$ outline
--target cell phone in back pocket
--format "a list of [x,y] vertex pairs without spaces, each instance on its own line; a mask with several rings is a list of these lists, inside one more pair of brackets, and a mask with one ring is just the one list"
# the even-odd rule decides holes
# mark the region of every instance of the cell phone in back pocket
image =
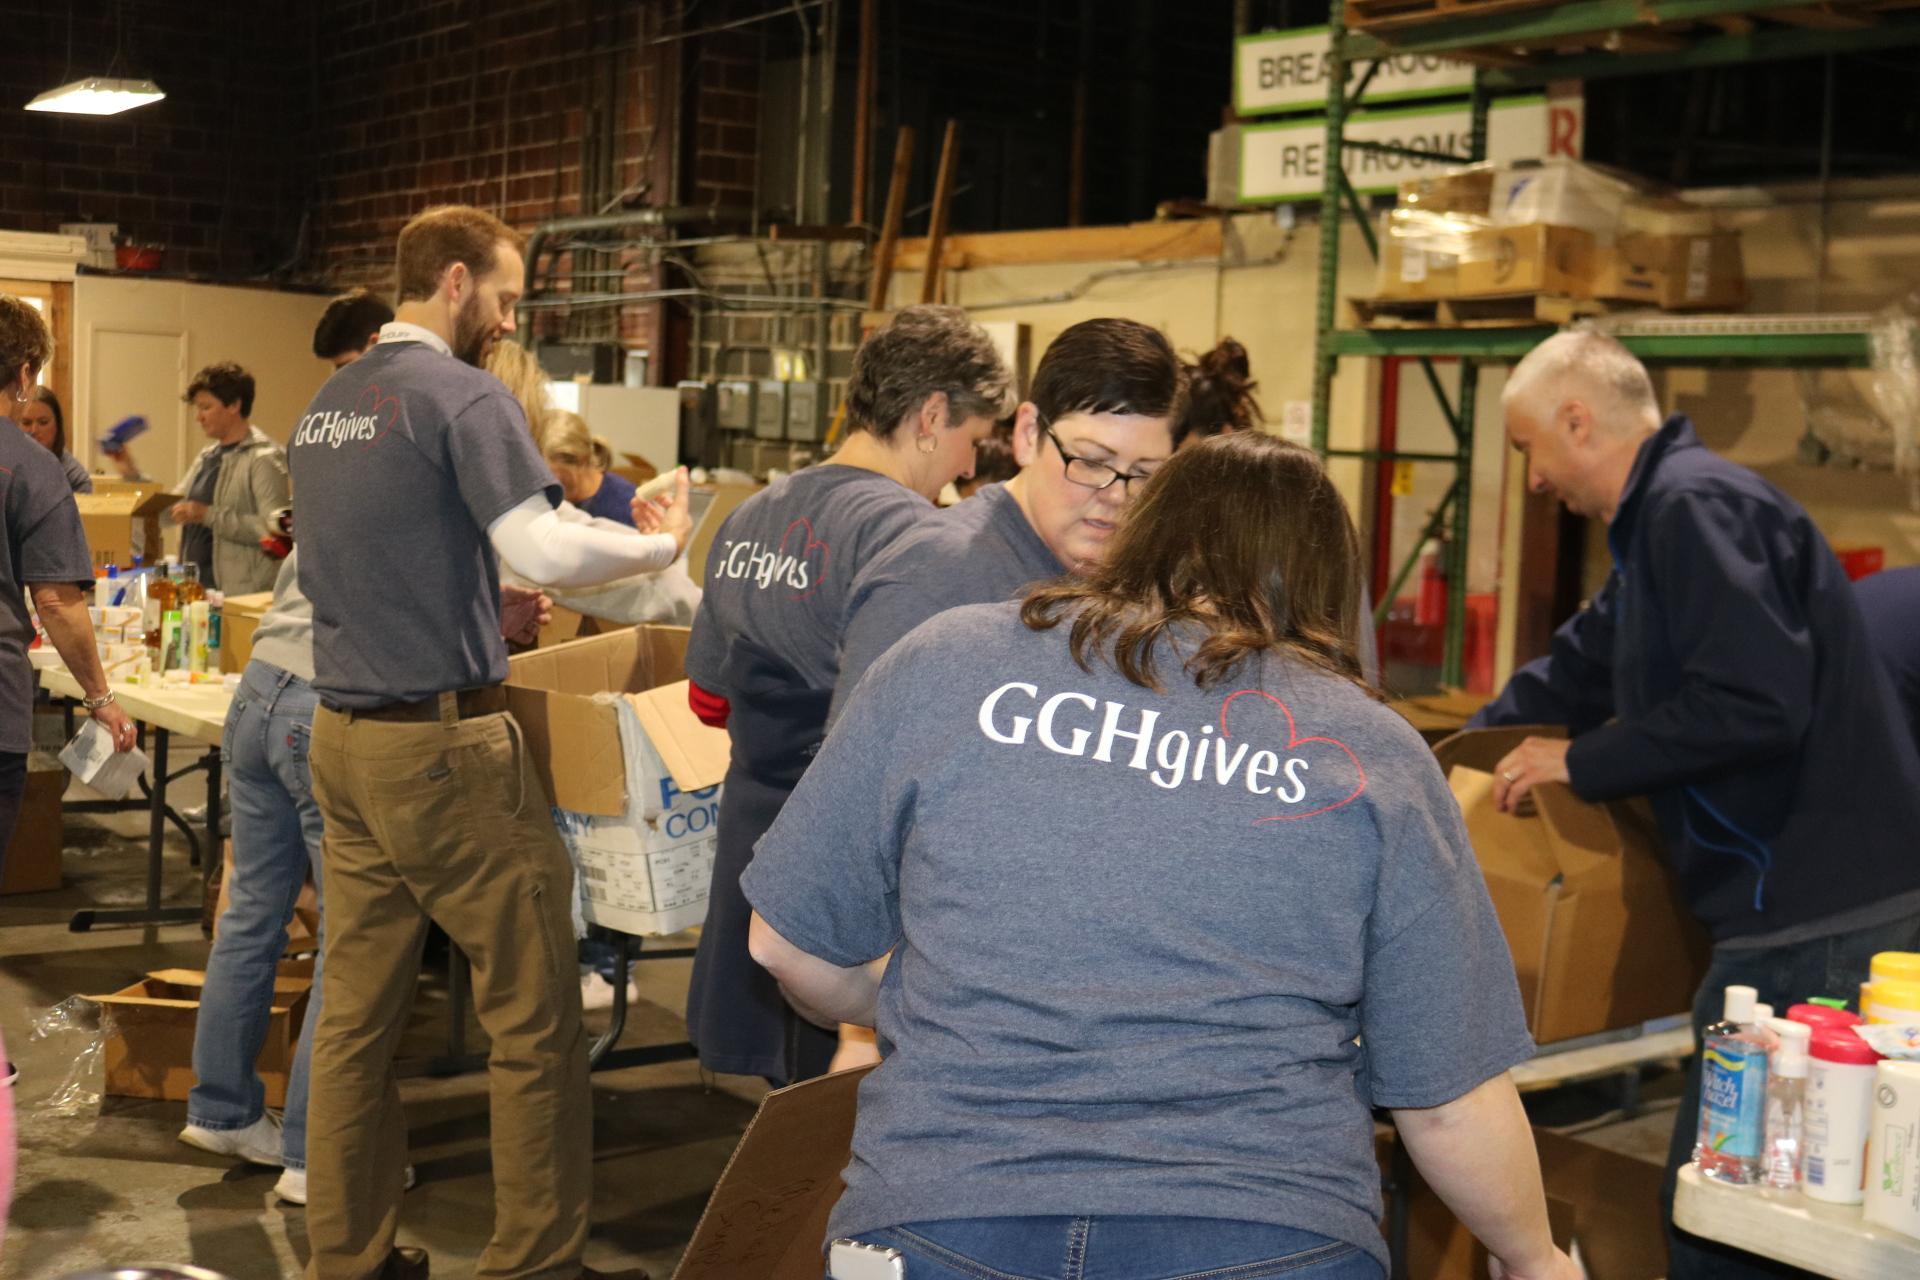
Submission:
[[830,1280],[906,1280],[904,1255],[896,1249],[842,1238],[831,1243],[828,1257]]

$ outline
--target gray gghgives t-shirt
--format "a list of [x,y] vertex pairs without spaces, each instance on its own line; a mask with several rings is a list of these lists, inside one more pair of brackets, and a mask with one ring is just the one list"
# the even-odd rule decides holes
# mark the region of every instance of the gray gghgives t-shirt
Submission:
[[1279,1224],[1320,1233],[1362,1248],[1386,1265],[1370,1107],[1423,1108],[1449,1102],[1532,1055],[1512,962],[1455,803],[1429,750],[1406,722],[1351,684],[1284,655],[1251,661],[1217,688],[1198,690],[1163,644],[1159,693],[1131,684],[1101,661],[1085,672],[1069,656],[1066,626],[1034,633],[1007,603],[951,610],[913,632],[868,671],[741,881],[755,909],[793,945],[841,967],[892,951],[876,1013],[885,1060],[862,1084],[847,1187],[829,1222],[830,1238],[919,1221],[996,1216],[1179,1215]]
[[723,677],[733,644],[743,639],[778,657],[803,686],[821,691],[835,686],[848,593],[860,568],[914,526],[931,518],[935,510],[928,500],[888,477],[860,468],[827,463],[782,478],[745,502],[726,519],[708,551],[703,597],[693,623],[685,663],[687,675],[702,688],[731,698],[738,696]]
[[960,605],[1000,602],[1019,598],[1035,583],[1060,576],[1067,570],[1037,533],[1005,484],[996,483],[941,511],[899,541],[858,575],[850,601],[840,661],[840,682],[835,691],[830,717],[835,719],[865,672],[889,647],[930,617]]
[[0,752],[25,753],[31,750],[31,716],[35,678],[27,653],[35,634],[24,590],[32,583],[93,583],[91,555],[69,481],[60,460],[19,429],[11,419],[0,417],[0,509],[4,510],[5,536],[0,548]]
[[486,528],[499,517],[536,494],[558,503],[562,490],[534,445],[521,408],[498,380],[420,341],[385,341],[326,381],[292,432],[287,453],[296,499],[300,587],[313,605],[315,688],[324,700],[344,707],[365,708],[504,681],[508,657],[499,624],[499,565]]

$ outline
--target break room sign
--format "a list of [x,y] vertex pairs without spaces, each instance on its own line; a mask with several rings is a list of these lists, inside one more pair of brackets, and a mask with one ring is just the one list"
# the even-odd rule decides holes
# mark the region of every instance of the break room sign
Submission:
[[[1269,124],[1240,126],[1239,197],[1242,203],[1285,202],[1320,198],[1323,187],[1324,117],[1310,116]],[[1454,155],[1466,155],[1471,121],[1468,105],[1463,103],[1385,111],[1360,111],[1349,117],[1345,137]],[[1544,95],[1498,100],[1489,111],[1487,160],[1499,161],[1579,153],[1553,144],[1557,110]],[[1456,167],[1449,164],[1348,147],[1344,151],[1345,171],[1360,194],[1392,192],[1408,178]]]
[[[1329,28],[1321,26],[1243,36],[1236,40],[1234,71],[1234,105],[1237,115],[1246,116],[1307,108],[1324,109],[1328,94]],[[1385,59],[1370,82],[1364,103],[1375,104],[1401,99],[1469,93],[1472,82],[1472,67],[1429,55],[1404,54]],[[1368,63],[1349,64],[1350,81],[1365,74]]]

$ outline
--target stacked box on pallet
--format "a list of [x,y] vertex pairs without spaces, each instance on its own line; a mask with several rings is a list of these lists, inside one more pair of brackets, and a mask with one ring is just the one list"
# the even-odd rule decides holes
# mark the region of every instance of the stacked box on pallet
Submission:
[[1403,183],[1397,205],[1382,218],[1376,296],[1383,301],[1541,296],[1686,310],[1728,310],[1744,304],[1745,290],[1738,235],[1719,226],[1710,210],[1661,193],[1634,179],[1575,161],[1554,160],[1479,165]]

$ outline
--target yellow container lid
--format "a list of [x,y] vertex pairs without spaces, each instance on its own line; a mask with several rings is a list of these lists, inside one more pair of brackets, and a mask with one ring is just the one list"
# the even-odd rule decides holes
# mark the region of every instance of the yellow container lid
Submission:
[[1870,968],[1871,982],[1878,983],[1884,980],[1920,982],[1920,953],[1888,951],[1875,954],[1872,958]]
[[1920,982],[1894,979],[1880,979],[1863,987],[1862,1012],[1869,1022],[1909,1022],[1920,1021]]

